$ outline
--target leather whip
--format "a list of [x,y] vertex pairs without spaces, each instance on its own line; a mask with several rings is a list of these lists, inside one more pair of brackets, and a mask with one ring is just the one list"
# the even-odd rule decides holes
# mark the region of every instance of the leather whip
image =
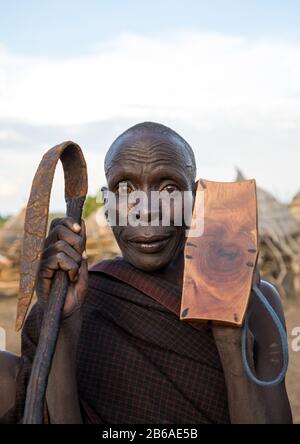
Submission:
[[[25,216],[24,235],[20,269],[20,282],[16,326],[17,330],[21,330],[30,305],[35,288],[39,265],[47,230],[50,197],[54,174],[59,159],[63,166],[65,182],[65,188],[66,214],[80,224],[83,206],[87,192],[88,183],[86,163],[80,147],[75,142],[68,141],[54,147],[45,153],[34,177]],[[55,274],[51,288],[49,298],[44,314],[40,334],[27,391],[23,423],[28,424],[36,424],[43,423],[44,409],[44,402],[48,379],[59,331],[61,316],[69,284],[69,280],[66,272],[58,270]]]

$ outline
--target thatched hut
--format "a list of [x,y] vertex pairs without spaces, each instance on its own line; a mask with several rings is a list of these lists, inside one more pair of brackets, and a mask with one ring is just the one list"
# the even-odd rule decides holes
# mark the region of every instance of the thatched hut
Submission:
[[[258,226],[260,241],[260,248],[259,263],[262,276],[264,276],[276,286],[283,297],[300,295],[300,246],[297,242],[297,237],[300,236],[300,225],[289,209],[289,206],[279,201],[270,193],[257,186],[258,220]],[[245,179],[243,174],[238,170],[236,181]]]
[[86,247],[90,265],[98,261],[104,259],[109,259],[121,254],[118,246],[113,235],[112,231],[105,218],[104,213],[104,209],[105,208],[101,207],[90,215],[85,221],[86,226],[87,238],[87,243]]
[[[86,219],[87,239],[87,251],[89,258],[92,263],[100,259],[113,257],[120,253],[119,249],[113,236],[111,229],[108,225],[104,216],[103,209],[101,208],[94,212]],[[22,241],[24,232],[25,208],[24,208],[16,215],[11,217],[4,225],[0,231],[0,257],[2,263],[7,265],[12,262],[18,265],[19,263],[22,245]]]
[[19,261],[24,231],[25,212],[25,208],[22,208],[20,212],[13,216],[8,219],[3,226],[0,231],[0,254],[14,261]]
[[297,221],[300,223],[300,192],[298,192],[294,197],[289,205],[290,210]]
[[0,297],[7,296],[16,295],[18,290],[19,272],[19,264],[24,230],[25,208],[23,208],[20,212],[6,221],[0,231]]

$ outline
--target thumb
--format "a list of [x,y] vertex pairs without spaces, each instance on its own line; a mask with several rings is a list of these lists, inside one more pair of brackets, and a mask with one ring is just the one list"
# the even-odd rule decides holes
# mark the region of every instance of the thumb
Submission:
[[88,264],[87,257],[86,257],[82,259],[81,265],[78,271],[78,279],[76,283],[76,287],[78,299],[82,302],[87,292],[88,284]]

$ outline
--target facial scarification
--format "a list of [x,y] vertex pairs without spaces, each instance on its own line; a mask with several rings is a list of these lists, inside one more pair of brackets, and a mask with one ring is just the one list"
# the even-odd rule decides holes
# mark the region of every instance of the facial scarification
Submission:
[[184,167],[189,169],[192,181],[194,181],[196,176],[196,165],[193,151],[189,144],[177,133],[171,129],[161,124],[150,122],[146,122],[136,125],[123,132],[113,143],[107,153],[105,159],[105,173],[108,174],[111,167],[122,158],[122,148],[126,150],[127,157],[137,162],[144,163],[148,163],[157,149],[162,149],[164,145],[168,150],[167,155],[162,154],[162,158],[169,162],[173,155],[179,156]]
[[[181,192],[194,190],[196,170],[193,151],[184,139],[172,130],[162,125],[154,123],[144,123],[132,127],[116,139],[110,148],[105,159],[105,169],[109,190],[117,193],[118,186],[121,182],[126,184],[128,192],[137,191],[144,191],[149,197],[149,208],[147,208],[147,217],[151,218],[151,191],[165,191],[170,192],[177,191]],[[183,249],[185,237],[185,228],[184,223],[180,226],[174,226],[174,211],[171,207],[170,211],[171,215],[170,226],[114,226],[113,231],[125,259],[138,268],[148,271],[158,270],[168,265]]]

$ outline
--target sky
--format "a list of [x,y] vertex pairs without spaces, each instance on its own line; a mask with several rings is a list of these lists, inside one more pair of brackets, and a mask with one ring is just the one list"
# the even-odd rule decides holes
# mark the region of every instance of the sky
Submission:
[[[139,1],[131,0],[44,1],[0,1],[0,215],[16,213],[27,201],[33,176],[42,155],[48,148],[65,140],[73,140],[81,145],[87,160],[89,175],[89,190],[93,195],[105,182],[103,162],[106,151],[115,138],[128,127],[142,121],[155,121],[166,124],[181,134],[191,145],[195,152],[199,177],[220,181],[234,181],[236,167],[240,168],[248,178],[256,178],[258,184],[287,203],[300,188],[300,2],[269,0],[238,1],[232,0]],[[59,170],[52,195],[51,207],[54,212],[64,210],[62,174]]]

